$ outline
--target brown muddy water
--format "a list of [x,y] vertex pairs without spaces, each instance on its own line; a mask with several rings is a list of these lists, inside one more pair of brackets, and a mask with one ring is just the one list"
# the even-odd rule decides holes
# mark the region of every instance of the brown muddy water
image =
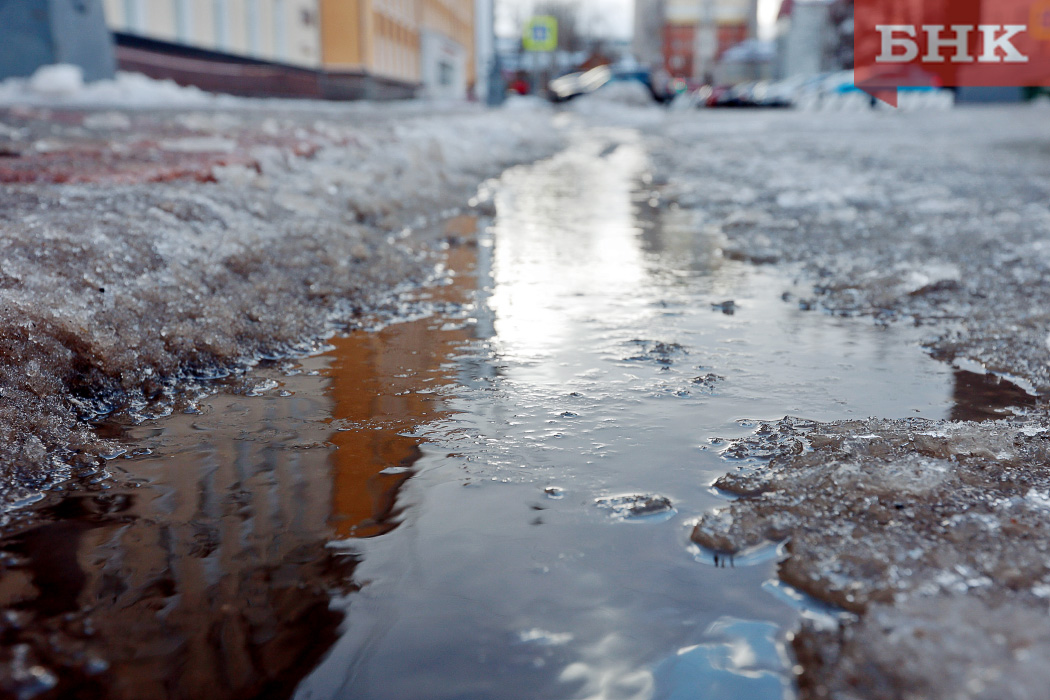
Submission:
[[709,485],[732,466],[719,452],[724,440],[749,434],[756,420],[795,415],[818,420],[864,417],[988,418],[1005,415],[1031,399],[1014,385],[932,360],[920,350],[921,331],[804,311],[780,298],[794,283],[785,271],[721,259],[718,237],[681,212],[660,209],[639,137],[630,131],[589,131],[556,158],[510,171],[490,187],[499,212],[493,221],[451,221],[450,283],[415,295],[433,314],[332,340],[323,354],[258,368],[245,390],[217,390],[197,402],[197,410],[134,424],[115,419],[103,427],[126,441],[127,452],[108,461],[111,478],[52,495],[39,505],[45,523],[0,540],[0,629],[11,670],[5,691],[15,697],[208,698],[427,698],[777,699],[794,697],[792,664],[783,640],[802,615],[829,621],[836,616],[774,580],[776,551],[760,552],[723,567],[689,544],[692,522],[724,501]]

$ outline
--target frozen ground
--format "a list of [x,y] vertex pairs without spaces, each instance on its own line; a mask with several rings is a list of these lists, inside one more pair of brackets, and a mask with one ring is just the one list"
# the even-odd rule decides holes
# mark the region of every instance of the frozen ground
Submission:
[[878,323],[903,319],[930,327],[930,350],[947,359],[962,357],[977,361],[990,370],[1022,377],[1043,391],[1050,389],[1050,286],[1041,283],[1050,268],[1050,137],[1044,108],[962,109],[949,112],[713,116],[703,120],[680,120],[669,124],[656,149],[668,182],[662,192],[668,204],[690,210],[699,226],[717,228],[728,238],[725,255],[758,263],[801,261],[808,279],[790,302],[836,314],[873,316]]
[[153,414],[171,410],[177,384],[242,368],[263,357],[301,350],[336,327],[346,327],[365,313],[391,307],[397,287],[432,276],[434,264],[423,246],[407,244],[402,234],[455,207],[492,205],[471,200],[479,183],[511,164],[547,155],[558,146],[546,111],[487,111],[408,104],[380,112],[376,107],[271,103],[264,109],[132,111],[126,110],[71,110],[20,104],[0,113],[0,301],[0,505],[29,501],[73,473],[88,477],[102,466],[99,455],[113,449],[89,430],[81,418],[120,406]]
[[[716,486],[741,498],[731,507],[704,518],[692,535],[696,542],[714,551],[733,552],[787,540],[786,557],[779,566],[780,578],[793,587],[861,616],[848,618],[843,630],[807,628],[795,639],[806,697],[865,698],[1035,698],[1045,691],[1045,655],[1050,638],[1047,516],[1050,512],[1050,473],[1045,466],[1050,450],[1043,419],[1026,422],[960,423],[874,420],[819,424],[793,418],[762,426],[754,438],[732,444],[727,453],[742,466],[717,482]],[[772,453],[776,455],[768,467],[755,464]],[[1028,617],[1030,624],[1016,625],[1016,619]]]
[[[711,550],[736,553],[772,542],[788,542],[779,570],[784,582],[854,613],[837,629],[804,628],[793,643],[801,665],[800,687],[805,698],[1033,698],[1045,696],[1050,619],[1048,420],[1043,402],[1031,399],[1025,416],[985,423],[872,420],[819,424],[795,418],[761,426],[753,438],[731,444],[724,456],[736,469],[715,484],[738,499],[699,522],[692,539]],[[666,205],[691,211],[697,225],[724,237],[723,255],[760,264],[799,263],[802,274],[783,302],[822,313],[872,317],[874,324],[912,323],[928,329],[926,345],[935,356],[976,372],[993,371],[1043,397],[1050,388],[1050,268],[1050,134],[1042,108],[988,109],[934,113],[723,115],[672,122],[652,138],[662,173],[655,185]]]
[[[88,477],[114,447],[97,438],[81,418],[121,405],[148,414],[172,410],[191,381],[247,366],[260,357],[297,351],[370,310],[395,309],[392,290],[433,274],[432,259],[399,232],[470,200],[478,182],[510,163],[534,159],[558,148],[550,113],[524,100],[496,114],[434,106],[260,106],[186,107],[157,111],[55,109],[53,97],[29,100],[0,113],[0,367],[0,459],[6,505],[29,499],[73,472]],[[1050,135],[1041,109],[962,109],[947,113],[670,113],[590,99],[570,105],[575,118],[638,127],[654,160],[653,203],[674,209],[722,246],[722,255],[759,264],[794,263],[801,275],[782,301],[818,313],[870,317],[875,324],[914,323],[926,329],[931,353],[972,370],[994,370],[1041,396],[1050,390],[1050,244]],[[820,424],[798,419],[763,425],[751,439],[729,445],[723,490],[739,498],[697,524],[695,541],[725,554],[788,539],[780,573],[785,582],[851,612],[841,629],[806,628],[794,639],[806,698],[1035,698],[1045,694],[1043,659],[1050,645],[1049,476],[1046,465],[1050,421],[1042,404],[1032,399],[1025,416],[988,423],[871,420]]]

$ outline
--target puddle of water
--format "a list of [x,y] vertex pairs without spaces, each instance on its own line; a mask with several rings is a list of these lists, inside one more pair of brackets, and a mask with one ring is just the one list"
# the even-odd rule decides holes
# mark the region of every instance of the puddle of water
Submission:
[[728,468],[708,440],[749,434],[753,419],[948,416],[961,392],[957,374],[922,354],[911,331],[803,312],[779,301],[790,281],[782,272],[720,259],[717,237],[683,214],[653,209],[637,134],[591,131],[559,158],[509,172],[497,189],[497,222],[474,241],[460,219],[449,254],[452,283],[423,294],[448,313],[334,340],[329,353],[258,373],[276,387],[257,396],[220,393],[203,401],[200,415],[177,415],[125,429],[133,457],[112,460],[117,486],[48,499],[44,524],[1,541],[0,605],[12,621],[4,640],[55,681],[43,693],[95,692],[118,698],[296,696],[303,698],[786,698],[794,695],[781,637],[800,612],[762,587],[774,576],[775,556],[720,569],[696,561],[688,540],[691,520],[720,502],[708,485]]
[[[774,576],[775,556],[723,569],[696,562],[688,546],[690,520],[720,502],[707,486],[728,468],[707,440],[748,434],[757,420],[795,414],[821,419],[871,415],[945,417],[952,406],[952,370],[924,356],[909,328],[876,329],[863,320],[837,319],[801,311],[779,301],[791,281],[781,273],[720,259],[717,237],[698,234],[697,222],[674,212],[662,217],[647,205],[644,154],[631,134],[610,134],[582,142],[555,160],[507,173],[497,196],[499,218],[478,251],[479,307],[491,311],[491,326],[481,323],[445,418],[415,432],[427,437],[415,476],[403,489],[404,520],[398,531],[366,543],[357,575],[363,589],[345,600],[349,613],[343,637],[319,668],[299,687],[299,697],[504,698],[780,698],[793,696],[790,665],[774,660],[759,666],[725,661],[751,652],[767,659],[800,612],[762,587]],[[712,631],[729,615],[755,628],[729,641]]]
[[710,697],[739,698],[763,697],[774,698],[791,696],[793,690],[783,671],[791,662],[779,637],[780,633],[776,625],[770,623],[735,619],[726,617],[714,622],[704,633],[711,641],[679,649],[674,656],[661,663],[655,670],[655,695],[670,700],[692,700]]
[[[324,436],[324,404],[305,398],[279,400],[220,395],[209,400],[204,415],[180,415],[129,430],[126,437],[155,454],[109,462],[120,486],[71,494],[40,511],[46,522],[0,543],[6,571],[2,577],[5,649],[27,648],[34,667],[47,670],[57,683],[51,695],[94,694],[117,698],[281,695],[290,693],[306,668],[313,667],[336,639],[342,614],[328,607],[332,589],[350,590],[354,558],[326,550],[327,511],[315,505],[327,501],[330,492]],[[320,394],[323,388],[316,377],[288,378],[286,386]],[[8,676],[4,689],[16,696],[35,696],[32,687]]]
[[[327,354],[259,371],[257,385],[274,387],[261,395],[222,392],[200,401],[199,412],[174,415],[133,427],[110,422],[99,429],[135,447],[109,462],[114,481],[52,499],[37,512],[44,523],[0,541],[0,604],[9,624],[2,631],[6,649],[25,649],[28,668],[47,673],[43,685],[33,673],[9,674],[3,690],[25,697],[95,694],[115,698],[286,697],[336,642],[345,612],[330,607],[332,597],[357,590],[353,575],[358,559],[352,548],[327,546],[335,539],[372,537],[394,530],[398,521],[398,489],[412,475],[422,439],[404,434],[445,414],[440,397],[454,375],[449,358],[470,333],[461,321],[450,317],[424,319],[334,339]],[[449,250],[448,260],[461,271],[452,284],[421,295],[432,305],[463,297],[476,283],[469,273],[474,253],[468,245]]]
[[971,371],[964,369],[956,369],[954,373],[953,405],[949,416],[952,421],[977,421],[996,420],[1013,416],[1035,406],[1038,398],[1020,386],[1006,379],[992,373]]

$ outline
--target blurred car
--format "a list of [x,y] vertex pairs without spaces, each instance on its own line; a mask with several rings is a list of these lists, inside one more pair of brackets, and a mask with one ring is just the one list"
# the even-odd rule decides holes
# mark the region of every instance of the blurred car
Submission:
[[[846,70],[817,76],[797,88],[794,101],[796,105],[805,109],[844,109],[870,107],[875,105],[875,99],[856,85],[854,71]],[[905,104],[941,107],[948,106],[955,101],[951,92],[942,88],[937,77],[914,66],[906,66],[890,74],[882,74],[887,83],[899,85],[897,90]]]
[[721,108],[784,108],[791,107],[793,103],[790,94],[784,87],[770,81],[752,81],[730,86],[711,87],[703,106]]
[[551,100],[555,102],[563,102],[585,94],[593,92],[607,83],[613,78],[613,72],[609,66],[601,65],[587,71],[571,73],[552,80],[548,86]]
[[[553,102],[563,102],[601,90],[609,89],[618,85],[636,85],[644,87],[645,93],[653,100],[659,102],[669,101],[673,95],[660,93],[655,89],[649,71],[641,69],[616,69],[603,65],[584,72],[571,73],[552,80],[548,85],[550,98]],[[627,89],[617,91],[622,95],[631,94]]]

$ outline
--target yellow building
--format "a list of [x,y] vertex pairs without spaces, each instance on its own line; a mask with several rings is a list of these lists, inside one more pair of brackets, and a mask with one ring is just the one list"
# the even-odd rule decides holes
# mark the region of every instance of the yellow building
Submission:
[[388,83],[416,86],[420,86],[422,70],[420,52],[420,6],[424,0],[320,0],[322,60],[325,70],[334,75],[370,75],[380,88]]
[[453,97],[463,94],[475,81],[475,6],[473,0],[420,0],[422,17],[421,62],[423,72],[422,81],[425,93],[433,97]]
[[325,70],[333,74],[364,73],[383,83],[407,84],[420,87],[423,94],[432,97],[463,97],[474,80],[474,0],[320,0],[322,61]]
[[474,40],[475,0],[104,0],[108,24],[118,35],[118,60],[124,68],[209,89],[240,94],[298,95],[339,99],[408,97],[418,94],[432,97],[463,98],[475,79]]

